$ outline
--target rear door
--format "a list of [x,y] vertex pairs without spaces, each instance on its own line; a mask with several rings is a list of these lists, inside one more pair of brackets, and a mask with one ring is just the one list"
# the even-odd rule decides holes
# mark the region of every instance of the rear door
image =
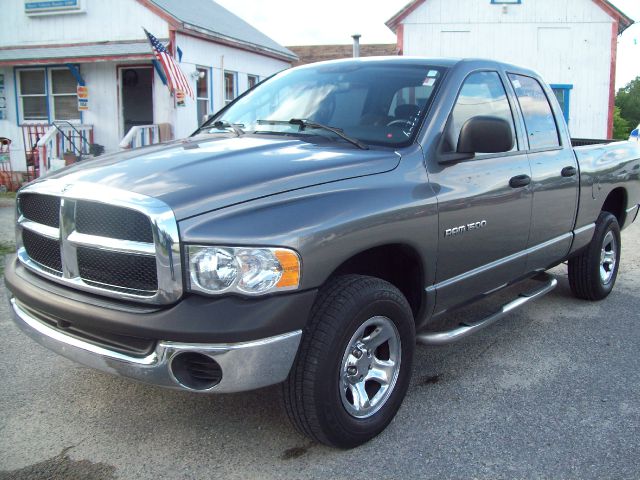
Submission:
[[451,164],[440,164],[430,161],[429,181],[438,190],[439,240],[436,276],[436,313],[493,290],[524,274],[526,258],[523,252],[526,248],[530,226],[532,193],[529,185],[517,185],[511,181],[514,177],[523,178],[531,175],[526,150],[520,146],[514,116],[515,100],[507,97],[502,76],[496,71],[477,71],[466,77],[449,117],[444,135],[443,153],[455,151],[462,125],[470,118],[480,115],[496,116],[506,120],[512,127],[516,147],[510,152],[495,154],[477,154],[473,159]]
[[[571,245],[578,199],[579,180],[577,160],[570,144],[562,145],[562,139],[569,144],[568,135],[560,135],[560,128],[564,129],[564,124],[558,125],[556,121],[549,97],[538,80],[532,77],[510,73],[509,78],[517,97],[522,113],[526,129],[528,153],[532,174],[533,200],[531,230],[528,245],[530,251],[527,263],[527,270],[545,269],[566,257]],[[556,115],[561,114],[557,108]]]

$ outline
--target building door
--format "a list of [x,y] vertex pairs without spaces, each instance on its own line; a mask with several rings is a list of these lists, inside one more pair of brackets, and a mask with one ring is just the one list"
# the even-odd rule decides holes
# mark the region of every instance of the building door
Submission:
[[[518,137],[511,106],[504,85],[498,72],[483,71],[470,74],[464,82],[450,115],[444,135],[443,152],[455,152],[462,126],[472,117],[486,115],[501,118],[508,122],[513,133],[514,145],[512,151],[498,154],[478,154],[472,159],[456,163],[440,164],[430,160],[429,181],[438,186],[439,230],[440,237],[437,256],[436,285],[437,296],[436,313],[445,311],[472,297],[485,294],[524,274],[531,215],[532,191],[523,180],[530,179],[531,172],[526,151],[517,141]],[[513,181],[520,178],[523,182]]]
[[147,67],[137,67],[121,67],[119,70],[119,75],[121,106],[121,124],[123,128],[123,137],[133,126],[140,125],[149,125],[154,123],[153,114],[153,70],[151,66]]

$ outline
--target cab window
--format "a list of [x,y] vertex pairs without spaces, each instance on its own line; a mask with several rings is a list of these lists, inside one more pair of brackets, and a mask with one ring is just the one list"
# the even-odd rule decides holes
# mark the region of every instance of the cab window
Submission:
[[508,74],[517,96],[524,118],[530,148],[534,149],[556,147],[560,147],[558,132],[554,116],[547,97],[544,92],[540,84],[536,79],[522,75]]
[[514,140],[514,146],[513,150],[517,150],[517,145],[514,122],[511,108],[509,104],[504,86],[497,72],[476,72],[467,77],[460,91],[459,95],[448,122],[444,146],[444,152],[455,152],[462,127],[470,118],[477,116],[493,116],[506,120],[510,125]]

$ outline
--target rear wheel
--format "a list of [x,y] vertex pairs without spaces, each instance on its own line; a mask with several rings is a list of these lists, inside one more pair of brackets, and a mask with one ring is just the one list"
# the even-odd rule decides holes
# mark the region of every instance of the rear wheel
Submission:
[[296,361],[283,388],[286,411],[293,424],[303,433],[318,441],[331,446],[350,448],[366,442],[381,432],[391,421],[401,405],[409,384],[415,341],[413,316],[407,301],[399,290],[387,282],[376,278],[357,275],[347,275],[330,280],[319,294],[308,326],[305,330]]
[[571,289],[576,297],[589,300],[601,300],[608,296],[612,290],[617,277],[620,260],[621,247],[620,230],[616,217],[609,212],[602,212],[597,220],[594,235],[588,247],[579,255],[569,260],[569,280]]

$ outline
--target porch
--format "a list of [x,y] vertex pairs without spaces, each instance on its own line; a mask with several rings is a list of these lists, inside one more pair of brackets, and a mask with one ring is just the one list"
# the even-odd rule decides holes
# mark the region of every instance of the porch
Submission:
[[[123,148],[133,148],[172,139],[175,120],[174,101],[156,72],[147,40],[141,42],[62,48],[24,48],[0,51],[0,78],[4,87],[6,106],[0,118],[0,136],[9,139],[7,169],[12,171],[12,182],[0,181],[1,185],[8,184],[19,185],[52,170],[60,168],[74,160],[85,160],[103,153],[116,152]],[[40,57],[35,54],[67,55],[72,49],[76,58],[54,58]]]
[[[77,162],[100,156],[105,152],[104,146],[94,142],[94,125],[76,124],[65,121],[57,121],[50,124],[30,124],[22,125],[23,142],[25,146],[26,181],[30,181],[48,172],[56,170]],[[132,126],[117,146],[123,150],[157,144],[170,133],[170,126],[151,124]],[[19,183],[18,179],[14,178],[12,183]]]

